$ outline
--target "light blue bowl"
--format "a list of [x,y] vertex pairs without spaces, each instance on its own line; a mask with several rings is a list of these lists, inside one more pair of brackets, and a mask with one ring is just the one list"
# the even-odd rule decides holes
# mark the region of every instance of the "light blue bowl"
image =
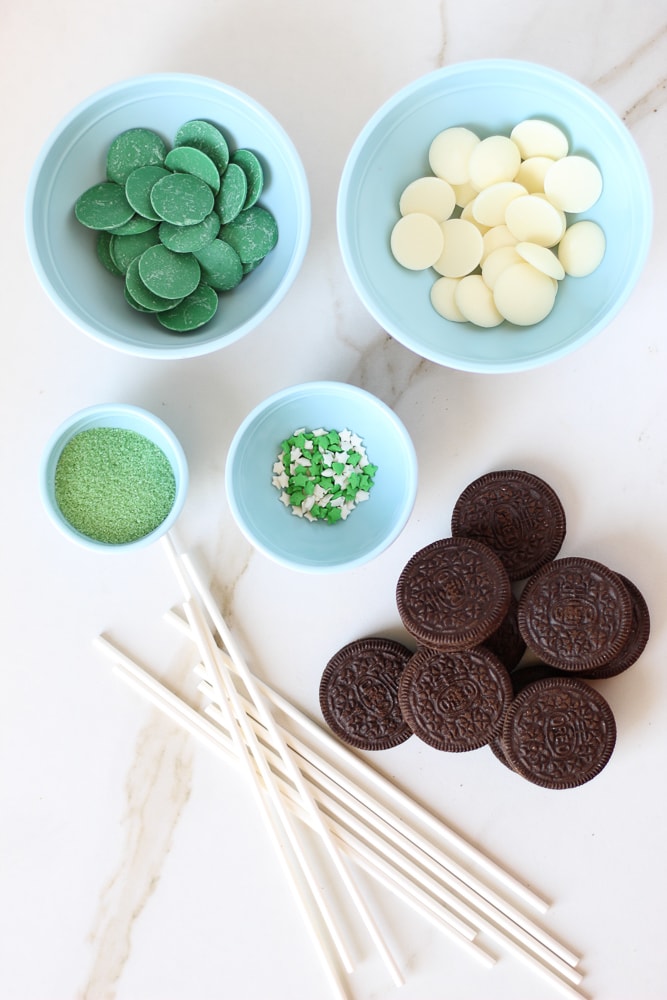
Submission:
[[[426,359],[457,369],[478,372],[511,372],[541,366],[567,354],[599,333],[619,311],[631,292],[645,263],[652,232],[652,199],[647,172],[632,136],[614,112],[590,90],[563,74],[541,66],[509,60],[481,60],[455,65],[430,73],[400,91],[375,113],[355,141],[342,173],[338,197],[337,220],[341,252],[350,279],[363,304],[380,325],[400,343]],[[603,172],[604,190],[596,205],[582,217],[598,222],[606,234],[607,250],[601,266],[587,278],[566,278],[561,284],[552,313],[539,324],[525,329],[506,323],[490,330],[443,320],[430,305],[429,294],[436,272],[409,272],[396,263],[389,249],[389,235],[398,215],[398,199],[405,186],[420,175],[429,173],[428,148],[435,135],[447,126],[464,125],[484,136],[496,133],[507,134],[516,123],[527,117],[547,118],[562,127],[569,139],[571,151],[591,157]]]
[[[265,320],[287,293],[301,266],[310,235],[311,214],[307,180],[299,155],[287,134],[270,113],[245,94],[215,80],[184,74],[155,74],[123,81],[92,95],[69,114],[48,139],[35,164],[29,181],[26,203],[26,236],[30,256],[40,282],[56,306],[74,325],[103,344],[127,353],[152,358],[177,359],[206,354],[238,340]],[[95,257],[95,233],[87,232],[74,218],[74,205],[81,192],[105,178],[106,149],[117,134],[132,127],[151,127],[171,145],[177,128],[191,118],[204,118],[222,129],[232,148],[250,148],[258,154],[265,168],[265,186],[259,202],[275,216],[279,229],[279,242],[258,268],[235,289],[223,295],[216,316],[200,330],[178,335],[163,329],[154,317],[135,312],[124,300],[122,283],[104,270]]]
[[[160,419],[145,409],[126,404],[99,404],[78,411],[65,420],[54,432],[45,446],[39,472],[39,486],[41,499],[49,518],[66,537],[84,547],[94,551],[126,551],[145,547],[156,541],[172,527],[180,514],[186,499],[189,480],[188,464],[182,446],[171,429]],[[111,544],[98,541],[76,530],[62,514],[55,497],[55,474],[58,461],[63,450],[69,441],[80,432],[96,428],[120,428],[133,431],[144,436],[160,448],[170,463],[175,478],[176,490],[174,503],[167,518],[153,531],[134,541],[122,544]]]
[[[277,563],[292,569],[313,573],[329,573],[358,567],[372,559],[388,547],[403,529],[414,505],[417,486],[417,460],[413,445],[404,425],[390,408],[367,391],[345,383],[323,381],[296,385],[278,392],[257,406],[240,425],[230,446],[226,466],[226,488],[230,508],[240,529],[253,546]],[[370,462],[379,466],[369,499],[358,505],[345,520],[335,524],[313,523],[297,517],[280,501],[279,492],[272,484],[273,467],[282,441],[300,427],[350,430],[362,438]]]

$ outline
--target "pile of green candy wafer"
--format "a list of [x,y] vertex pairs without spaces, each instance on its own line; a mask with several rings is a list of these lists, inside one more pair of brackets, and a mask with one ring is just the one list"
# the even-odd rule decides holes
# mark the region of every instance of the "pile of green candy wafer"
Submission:
[[278,243],[278,226],[272,214],[258,203],[265,182],[261,160],[252,150],[241,148],[232,151],[220,128],[204,120],[189,120],[176,131],[172,149],[153,129],[129,128],[114,139],[107,150],[106,179],[83,192],[75,203],[75,217],[86,228],[97,231],[97,256],[107,270],[124,280],[124,295],[129,306],[142,313],[154,314],[162,327],[179,334],[200,328],[216,314],[220,293],[232,291]]

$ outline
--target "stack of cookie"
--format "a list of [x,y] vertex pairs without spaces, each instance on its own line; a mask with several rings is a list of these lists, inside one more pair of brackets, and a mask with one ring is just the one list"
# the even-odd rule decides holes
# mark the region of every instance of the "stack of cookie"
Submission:
[[610,759],[616,740],[616,722],[607,700],[589,681],[618,675],[637,660],[648,640],[650,621],[646,602],[634,583],[595,560],[582,557],[556,558],[565,538],[566,518],[558,496],[544,480],[522,470],[507,470],[486,474],[469,485],[456,502],[451,521],[452,536],[437,540],[415,553],[403,568],[396,587],[398,615],[417,648],[381,639],[362,639],[341,649],[326,666],[320,685],[320,702],[325,720],[341,739],[361,749],[385,749],[415,735],[436,749],[458,752],[489,745],[498,759],[524,778],[547,789],[578,787],[596,776]]

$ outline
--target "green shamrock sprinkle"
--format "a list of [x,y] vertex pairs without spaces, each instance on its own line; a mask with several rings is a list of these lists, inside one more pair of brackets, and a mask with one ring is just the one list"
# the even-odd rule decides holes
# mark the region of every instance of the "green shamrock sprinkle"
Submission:
[[349,430],[331,430],[298,428],[280,443],[273,467],[272,484],[279,492],[281,502],[295,515],[309,521],[332,524],[345,520],[358,504],[368,499],[378,467],[370,463],[361,438]]

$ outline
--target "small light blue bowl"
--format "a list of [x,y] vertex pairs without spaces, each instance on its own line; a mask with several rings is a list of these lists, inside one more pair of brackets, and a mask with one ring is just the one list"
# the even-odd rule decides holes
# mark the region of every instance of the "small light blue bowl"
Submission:
[[[359,298],[376,321],[397,341],[424,358],[455,369],[489,373],[515,372],[547,364],[583,345],[607,326],[629,297],[644,266],[652,234],[652,197],[646,168],[630,132],[610,108],[591,91],[566,75],[539,65],[514,60],[481,60],[457,64],[428,74],[398,92],[375,113],[357,137],[344,167],[338,192],[337,219],[340,248],[346,269]],[[562,127],[570,141],[570,151],[593,158],[603,174],[604,190],[591,211],[568,219],[591,218],[605,231],[607,247],[603,263],[586,278],[566,278],[561,284],[552,314],[529,329],[505,323],[491,330],[445,320],[430,306],[429,293],[436,272],[410,272],[398,265],[390,253],[389,236],[398,215],[398,197],[409,182],[429,172],[428,149],[436,133],[449,126],[465,125],[484,137],[496,133],[508,135],[512,127],[525,117],[545,118]]]
[[[242,422],[231,443],[226,464],[226,488],[229,505],[239,528],[255,548],[274,561],[290,569],[321,574],[353,569],[366,563],[386,549],[399,536],[414,506],[418,479],[416,453],[406,428],[391,408],[367,391],[349,384],[329,381],[317,381],[298,385],[281,390],[258,405]],[[359,504],[344,521],[333,524],[313,523],[296,516],[281,502],[278,489],[272,484],[273,466],[279,454],[281,442],[300,427],[313,430],[320,428],[352,431],[362,439],[370,462],[378,467],[369,499]]]
[[[265,320],[288,292],[300,269],[309,242],[311,215],[308,185],[302,162],[289,136],[271,114],[246,94],[215,80],[187,74],[155,74],[130,79],[108,87],[85,100],[62,121],[47,140],[33,168],[26,195],[25,226],[28,249],[37,277],[54,304],[75,326],[101,343],[126,353],[157,359],[180,359],[210,353],[237,341]],[[169,145],[180,125],[193,118],[207,120],[221,128],[231,148],[251,148],[265,167],[265,184],[259,202],[273,214],[279,226],[279,242],[258,267],[233,290],[222,295],[216,315],[206,326],[186,334],[170,333],[154,317],[135,312],[124,300],[122,280],[106,272],[95,256],[96,235],[76,222],[73,205],[84,190],[105,179],[106,150],[116,135],[129,128],[146,127],[158,132]]]
[[[39,490],[44,507],[52,522],[67,538],[88,549],[100,552],[135,550],[150,545],[171,529],[180,514],[186,499],[189,480],[188,464],[182,446],[171,429],[160,419],[145,409],[127,404],[99,404],[78,411],[65,420],[54,432],[45,446],[39,472]],[[160,448],[168,460],[174,473],[176,488],[174,503],[166,519],[151,532],[132,542],[119,544],[100,542],[76,530],[62,514],[55,498],[55,472],[60,455],[69,441],[80,432],[96,428],[120,428],[141,434]]]

